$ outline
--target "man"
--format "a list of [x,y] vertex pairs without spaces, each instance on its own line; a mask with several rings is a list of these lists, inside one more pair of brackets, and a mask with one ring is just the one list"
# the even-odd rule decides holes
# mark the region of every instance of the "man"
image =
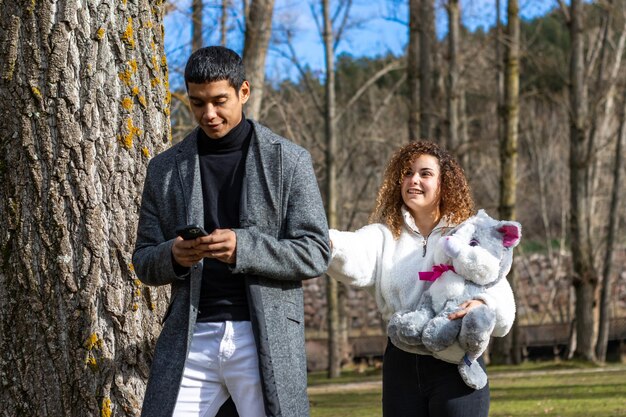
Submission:
[[[185,67],[185,81],[192,111],[199,126],[180,143],[153,158],[148,167],[144,188],[133,260],[138,277],[147,285],[171,285],[171,300],[156,347],[142,411],[143,417],[214,416],[230,395],[241,417],[270,416],[305,416],[309,414],[306,390],[306,362],[304,344],[303,299],[301,280],[321,275],[326,269],[330,254],[327,223],[309,152],[243,116],[243,106],[251,94],[241,59],[235,52],[223,47],[207,47],[194,52]],[[186,225],[202,225],[209,235],[185,241],[176,230]]]

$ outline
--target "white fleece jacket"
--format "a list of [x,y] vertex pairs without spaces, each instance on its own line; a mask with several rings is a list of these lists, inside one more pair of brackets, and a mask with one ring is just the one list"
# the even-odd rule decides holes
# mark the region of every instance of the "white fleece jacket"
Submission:
[[[433,266],[433,252],[439,238],[453,227],[442,220],[428,236],[421,236],[409,212],[403,209],[405,225],[398,240],[395,240],[390,230],[383,224],[370,224],[354,232],[344,232],[330,229],[330,238],[332,242],[332,260],[327,272],[332,278],[350,285],[366,289],[373,295],[384,320],[388,321],[395,312],[415,310],[423,292],[429,283],[419,280],[418,275],[419,271],[430,271]],[[486,295],[478,297],[496,312],[496,326],[493,332],[494,336],[505,336],[512,326],[515,315],[515,304],[511,287],[506,279],[502,279],[494,286],[486,290]],[[425,350],[418,353],[429,354],[448,362],[458,363],[464,353],[457,343],[449,348],[434,354]]]

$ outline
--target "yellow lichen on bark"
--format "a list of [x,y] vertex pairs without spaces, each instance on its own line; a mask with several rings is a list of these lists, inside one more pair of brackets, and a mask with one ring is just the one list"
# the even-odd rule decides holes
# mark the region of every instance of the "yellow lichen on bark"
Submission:
[[111,406],[111,402],[110,398],[106,397],[105,397],[102,402],[101,417],[111,417],[112,413]]
[[[133,74],[137,73],[138,66],[137,61],[133,59],[127,62],[127,66],[124,70],[118,74],[119,79],[127,86],[130,87]],[[133,87],[133,91],[137,87]]]
[[133,21],[132,17],[128,17],[126,28],[122,35],[122,39],[126,44],[129,48],[133,49],[135,47],[134,34],[133,25]]
[[142,150],[142,154],[143,152],[144,157],[149,158],[150,156],[150,152],[147,147],[143,147]]
[[98,369],[97,361],[96,360],[93,356],[89,356],[85,361],[89,368],[95,371]]
[[100,343],[99,339],[96,333],[92,333],[87,339],[84,344],[85,348],[90,351],[91,350],[97,345]]
[[32,86],[31,89],[32,93],[40,102],[43,98],[41,91],[36,87]]
[[96,34],[96,36],[98,40],[102,40],[104,38],[106,31],[107,30],[103,28],[99,28]]
[[132,74],[130,70],[127,69],[122,72],[118,74],[119,79],[126,85],[130,87]]
[[133,106],[133,100],[129,97],[125,97],[122,101],[122,106],[125,110],[130,111],[132,110]]
[[134,126],[133,120],[129,117],[126,122],[127,132],[123,137],[118,136],[118,137],[122,144],[126,149],[131,149],[133,145],[133,140],[134,136],[140,136],[142,132],[138,127]]

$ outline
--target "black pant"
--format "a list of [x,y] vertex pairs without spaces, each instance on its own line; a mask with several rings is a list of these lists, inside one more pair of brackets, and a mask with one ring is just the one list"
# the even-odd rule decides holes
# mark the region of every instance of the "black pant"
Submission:
[[[457,365],[445,362],[428,355],[419,355],[406,352],[396,347],[388,340],[383,363],[383,417],[488,417],[490,401],[489,384],[479,390],[475,390],[467,386],[459,375]],[[481,356],[479,363],[484,369],[484,363]]]

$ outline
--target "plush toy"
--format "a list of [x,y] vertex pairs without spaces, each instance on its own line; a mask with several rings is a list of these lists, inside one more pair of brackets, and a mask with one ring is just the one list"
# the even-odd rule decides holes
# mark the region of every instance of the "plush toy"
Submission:
[[487,376],[476,360],[486,349],[496,322],[495,310],[485,304],[471,309],[462,319],[449,320],[447,315],[459,309],[459,305],[471,299],[480,299],[487,289],[506,277],[511,267],[513,248],[519,243],[521,236],[521,224],[511,221],[497,221],[488,216],[484,210],[480,210],[476,215],[469,218],[439,240],[435,249],[433,270],[420,272],[420,280],[433,281],[424,292],[415,311],[396,312],[391,318],[388,325],[388,335],[395,345],[405,350],[419,353],[425,349],[431,352],[440,352],[457,342],[465,353],[459,364],[459,371],[466,384],[476,390],[486,386]]

